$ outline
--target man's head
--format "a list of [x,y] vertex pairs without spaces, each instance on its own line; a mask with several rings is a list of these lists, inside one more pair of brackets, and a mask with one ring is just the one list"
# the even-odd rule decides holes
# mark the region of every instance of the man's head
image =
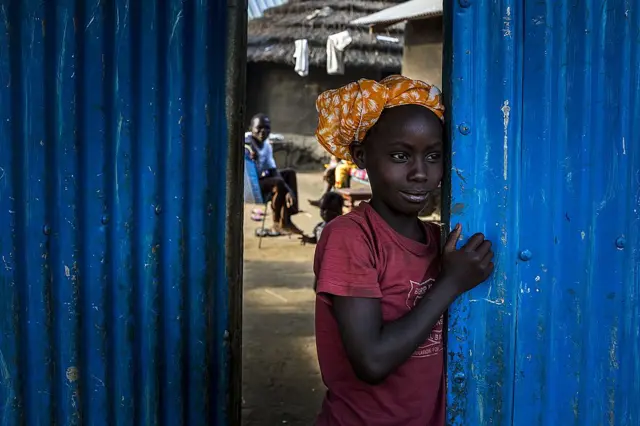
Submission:
[[323,220],[328,223],[334,219],[342,214],[343,207],[344,201],[341,195],[337,193],[333,192],[327,192],[322,198],[320,205],[320,214]]
[[257,114],[251,119],[250,130],[252,135],[257,141],[262,142],[267,140],[271,132],[271,126],[269,118],[264,114]]
[[372,189],[373,200],[384,203],[389,209],[403,215],[413,216],[418,214],[426,204],[430,192],[438,188],[443,175],[443,126],[439,118],[429,109],[419,105],[403,105],[384,110],[376,124],[371,128],[362,142],[351,146],[351,155],[358,167],[366,168]]

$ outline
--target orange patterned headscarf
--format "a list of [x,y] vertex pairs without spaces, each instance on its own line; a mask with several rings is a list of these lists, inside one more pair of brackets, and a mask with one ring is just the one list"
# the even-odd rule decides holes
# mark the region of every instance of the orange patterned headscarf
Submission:
[[361,142],[367,133],[378,121],[384,109],[404,105],[420,105],[426,107],[443,120],[444,112],[441,93],[438,88],[418,80],[412,80],[399,75],[393,75],[378,82],[371,80],[363,79],[349,84],[341,88],[327,91],[321,94],[317,100],[316,105],[319,116],[319,122],[316,134],[319,143],[329,152],[339,158],[351,161],[349,146],[354,142]]

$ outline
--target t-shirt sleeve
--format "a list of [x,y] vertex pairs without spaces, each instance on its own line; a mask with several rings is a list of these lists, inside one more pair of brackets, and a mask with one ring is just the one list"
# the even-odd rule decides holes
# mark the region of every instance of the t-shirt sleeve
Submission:
[[378,298],[382,297],[375,265],[373,248],[361,226],[352,220],[342,217],[325,226],[322,232],[322,237],[316,249],[314,270],[317,281],[317,293],[349,297]]

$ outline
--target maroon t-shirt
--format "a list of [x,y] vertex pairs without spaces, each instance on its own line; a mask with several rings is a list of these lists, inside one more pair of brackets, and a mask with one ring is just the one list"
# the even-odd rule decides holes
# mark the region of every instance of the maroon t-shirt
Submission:
[[444,426],[445,396],[443,363],[442,319],[437,323],[428,339],[414,353],[411,357],[380,384],[373,386],[360,381],[355,375],[346,354],[332,309],[330,295],[353,297],[380,298],[383,320],[389,323],[407,314],[433,283],[439,271],[439,228],[432,224],[425,224],[428,244],[422,244],[398,234],[367,204],[363,204],[350,213],[334,220],[325,227],[316,250],[314,269],[317,280],[316,317],[316,339],[320,368],[327,391],[316,426]]

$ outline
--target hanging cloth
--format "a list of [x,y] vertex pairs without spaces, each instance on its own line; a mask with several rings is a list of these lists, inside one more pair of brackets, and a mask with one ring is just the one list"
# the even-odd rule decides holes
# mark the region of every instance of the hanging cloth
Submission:
[[306,77],[309,72],[309,58],[308,39],[300,39],[295,41],[295,50],[294,54],[295,62],[295,72],[299,74],[302,77]]
[[327,40],[327,73],[330,75],[344,74],[344,51],[346,48],[352,41],[349,31],[345,31],[329,36]]

